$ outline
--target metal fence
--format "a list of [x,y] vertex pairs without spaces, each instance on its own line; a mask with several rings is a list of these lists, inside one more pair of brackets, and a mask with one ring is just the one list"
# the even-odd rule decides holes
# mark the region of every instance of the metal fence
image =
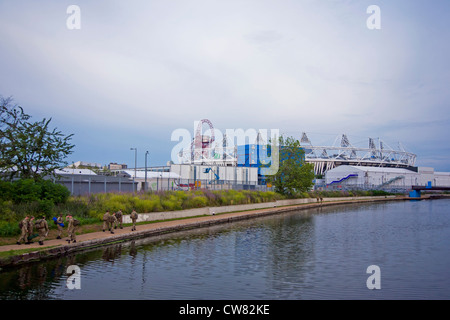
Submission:
[[145,184],[145,181],[134,181],[130,178],[95,175],[75,175],[71,176],[64,176],[54,182],[66,186],[73,196],[79,196],[88,195],[97,193],[122,192],[160,191],[193,190],[201,189],[214,190],[246,190],[273,191],[273,187],[268,187],[265,185],[259,185],[255,183],[249,183],[245,181],[203,180],[162,178],[150,179]]
[[97,193],[120,192],[133,192],[137,190],[137,183],[129,179],[121,177],[115,177],[95,175],[75,175],[71,176],[64,176],[55,181],[57,183],[66,186],[71,193],[71,194],[76,196],[87,195]]
[[361,191],[380,190],[392,193],[407,193],[412,189],[405,186],[383,186],[372,184],[338,184],[340,185],[334,184],[331,185],[321,184],[314,185],[314,190],[333,191]]
[[[179,179],[166,179],[157,179],[147,182],[147,190],[157,191],[176,190],[194,190],[198,189],[215,190],[250,190],[269,191],[273,191],[273,187],[267,187],[267,185],[260,185],[256,183],[250,183],[247,181],[237,181],[233,180],[231,181],[223,180]],[[142,182],[140,188],[140,189],[144,189],[146,183]]]

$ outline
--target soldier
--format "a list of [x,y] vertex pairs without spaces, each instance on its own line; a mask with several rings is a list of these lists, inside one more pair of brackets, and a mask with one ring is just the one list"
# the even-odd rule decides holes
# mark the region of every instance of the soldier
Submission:
[[103,231],[104,233],[107,228],[110,232],[111,231],[110,222],[110,214],[108,209],[105,214],[103,216]]
[[31,217],[28,222],[28,231],[27,240],[26,244],[30,244],[33,243],[32,238],[33,240],[34,223],[34,216],[31,216]]
[[43,216],[37,223],[36,221],[36,226],[38,230],[39,236],[39,245],[43,245],[43,242],[46,237],[48,234],[49,229],[48,224],[45,218],[45,216]]
[[136,231],[136,222],[138,218],[138,215],[134,209],[130,215],[131,221],[132,219],[132,225],[133,223],[131,231]]
[[21,235],[17,242],[18,245],[20,245],[22,240],[23,240],[25,244],[27,242],[28,230],[28,222],[29,218],[27,215],[19,224],[19,225],[21,228]]
[[58,232],[57,239],[61,239],[62,234],[63,230],[63,219],[62,214],[59,214],[59,216],[56,221],[57,225]]
[[66,216],[66,218],[68,222],[68,235],[69,239],[65,241],[68,241],[69,244],[71,240],[74,244],[76,241],[75,226],[73,217],[70,215]]
[[117,228],[117,224],[120,228],[121,229],[123,229],[123,214],[121,210],[119,208],[119,210],[115,215],[117,219],[116,226]]
[[111,228],[110,230],[111,234],[114,234],[113,229],[113,225],[115,229],[117,226],[117,219],[115,214],[114,212],[111,216],[110,214],[110,221],[109,219]]

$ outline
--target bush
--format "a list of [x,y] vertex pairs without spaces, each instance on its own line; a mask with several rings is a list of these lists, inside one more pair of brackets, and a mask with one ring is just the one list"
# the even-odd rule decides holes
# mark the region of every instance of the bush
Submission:
[[16,222],[0,221],[0,236],[6,237],[9,236],[14,236],[19,234],[20,232],[20,230],[18,226],[18,223]]
[[70,191],[65,186],[54,183],[49,180],[43,180],[37,181],[30,179],[20,179],[12,182],[0,181],[0,197],[4,200],[11,200],[16,204],[37,201],[47,200],[53,204],[64,203],[67,201],[70,195]]
[[[102,220],[103,214],[108,210],[112,212],[122,210],[124,214],[129,214],[133,209],[140,213],[167,211],[215,206],[235,205],[253,203],[271,202],[283,199],[287,197],[273,191],[227,190],[214,191],[206,190],[147,192],[138,194],[124,193],[102,193],[85,196],[70,197],[67,188],[48,181],[35,182],[31,180],[20,180],[13,183],[0,181],[0,221],[2,221],[0,235],[11,234],[12,228],[17,229],[17,223],[26,215],[45,215],[50,218],[59,214],[71,214],[85,222]],[[388,195],[383,191],[324,191],[300,192],[297,197],[307,198],[320,196],[325,197],[330,197],[380,195]]]

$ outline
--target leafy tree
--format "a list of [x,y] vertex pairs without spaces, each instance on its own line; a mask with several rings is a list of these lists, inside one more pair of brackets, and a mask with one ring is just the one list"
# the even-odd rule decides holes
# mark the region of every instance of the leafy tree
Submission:
[[304,152],[300,145],[299,141],[292,137],[285,138],[282,136],[279,137],[279,168],[276,174],[269,176],[268,181],[274,185],[276,192],[293,198],[297,193],[306,192],[313,186],[314,173],[312,164],[306,163],[304,159]]
[[33,122],[20,106],[14,104],[12,98],[4,98],[0,95],[0,169],[7,178],[12,179],[18,177],[25,179],[29,179],[38,180],[46,176],[55,176],[55,169],[60,169],[68,164],[63,160],[71,153],[74,146],[70,142],[72,134],[66,136],[55,128],[50,130],[49,126],[52,118]]

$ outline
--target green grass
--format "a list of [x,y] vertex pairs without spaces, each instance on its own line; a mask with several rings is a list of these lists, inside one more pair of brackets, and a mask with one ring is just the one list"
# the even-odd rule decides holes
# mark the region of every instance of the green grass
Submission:
[[[27,215],[38,217],[45,214],[51,230],[57,229],[51,218],[61,214],[65,215],[70,214],[80,221],[82,226],[101,224],[103,215],[108,209],[111,213],[122,209],[124,214],[129,214],[133,209],[140,213],[146,213],[166,211],[172,211],[205,207],[209,207],[272,202],[278,200],[286,199],[286,197],[272,191],[226,190],[215,191],[207,190],[193,190],[191,191],[177,191],[147,192],[135,194],[131,193],[101,193],[85,196],[69,197],[65,203],[55,204],[48,213],[42,212],[42,206],[33,202],[16,204],[12,201],[0,200],[0,237],[15,237],[19,235],[18,221],[22,220]],[[379,195],[387,195],[382,191],[321,191],[319,192],[306,192],[296,195],[296,198],[314,198],[318,195],[325,197],[333,197]]]
[[14,250],[4,251],[0,252],[0,258],[6,258],[19,255],[45,250],[56,247],[57,246],[46,246],[48,247],[38,248],[31,248]]

